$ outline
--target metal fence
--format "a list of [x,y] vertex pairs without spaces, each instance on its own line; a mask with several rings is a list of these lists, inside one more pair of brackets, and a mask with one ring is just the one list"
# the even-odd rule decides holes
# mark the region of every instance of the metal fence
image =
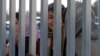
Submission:
[[[67,36],[66,53],[67,55],[65,56],[75,56],[75,20],[76,22],[75,18],[76,12],[75,13],[76,9],[75,0],[68,0],[68,7],[66,16],[65,21],[65,25],[66,31],[65,35]],[[83,18],[85,19],[82,19],[82,51],[81,56],[92,56],[91,53],[91,4],[91,0],[83,0]],[[47,44],[48,36],[48,21],[47,23],[48,19],[48,0],[41,0],[41,24],[40,31],[41,29],[40,46],[40,56],[48,56],[48,42]],[[53,40],[54,44],[53,49],[53,56],[62,56],[61,49],[61,29],[60,31],[61,27],[61,0],[54,0],[55,7],[54,10],[54,30],[53,34],[54,38]],[[37,33],[36,29],[35,25],[36,27],[36,0],[30,0],[30,13],[29,11],[30,21],[29,19],[30,23],[30,37],[29,52],[34,56],[36,56],[36,33]],[[5,21],[6,23],[6,0],[0,0],[0,56],[5,56],[5,50],[6,34],[6,26]],[[20,1],[19,8],[20,27],[19,38],[19,52],[18,50],[19,56],[25,56],[25,25],[24,27],[25,23],[25,0],[20,0],[19,3]],[[10,14],[9,12],[10,18],[10,33],[9,37],[10,49],[10,56],[15,56],[15,33],[14,35],[15,31],[14,32],[15,24],[15,6],[16,2],[15,1],[17,0],[10,0]],[[98,55],[96,56],[100,56],[100,48],[99,50],[100,46],[100,44],[99,46],[100,41],[98,41],[98,53],[97,51]],[[98,11],[100,8],[100,1],[98,2],[99,6]],[[100,10],[98,14],[100,17]],[[99,37],[100,37],[100,34],[99,33]]]

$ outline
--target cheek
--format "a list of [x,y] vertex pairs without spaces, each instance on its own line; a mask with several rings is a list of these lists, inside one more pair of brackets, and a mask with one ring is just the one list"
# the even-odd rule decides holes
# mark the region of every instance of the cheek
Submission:
[[9,55],[9,47],[7,45],[6,50],[6,55]]
[[16,25],[16,31],[19,31],[19,25]]
[[49,19],[48,22],[48,24],[52,25],[53,24],[53,20],[51,19]]
[[53,23],[51,22],[48,23],[48,28],[51,30],[53,30]]
[[19,26],[17,24],[15,30],[15,34],[16,38],[15,36],[15,41],[18,42],[18,38],[19,32]]
[[15,30],[16,38],[19,32],[19,26],[17,24]]
[[52,21],[49,21],[48,23],[48,27],[51,28],[53,26]]
[[17,25],[15,30],[16,30],[17,33],[18,29],[18,27]]

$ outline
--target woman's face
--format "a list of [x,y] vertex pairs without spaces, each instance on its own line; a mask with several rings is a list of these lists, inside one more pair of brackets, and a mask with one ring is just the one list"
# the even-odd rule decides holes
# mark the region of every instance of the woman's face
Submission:
[[15,36],[16,36],[15,40],[18,41],[18,37],[19,29],[19,22],[16,18],[15,25]]
[[49,30],[53,30],[54,19],[53,15],[54,17],[54,15],[52,11],[48,11],[48,28]]

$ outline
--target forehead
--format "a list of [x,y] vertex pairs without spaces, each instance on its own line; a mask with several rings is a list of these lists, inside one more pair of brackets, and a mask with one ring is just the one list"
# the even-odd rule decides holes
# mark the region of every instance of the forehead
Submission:
[[16,22],[20,22],[19,21],[16,17]]
[[48,11],[48,16],[53,16],[54,14],[52,11]]

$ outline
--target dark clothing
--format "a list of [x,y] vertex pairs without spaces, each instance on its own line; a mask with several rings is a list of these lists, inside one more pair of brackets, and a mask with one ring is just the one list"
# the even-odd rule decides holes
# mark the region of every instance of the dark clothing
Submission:
[[36,46],[36,54],[40,56],[40,39],[37,39]]
[[[25,37],[25,55],[26,56],[26,54],[30,53],[29,52],[29,37]],[[18,44],[15,44],[15,56],[18,56]]]
[[[37,44],[36,50],[36,54],[40,56],[40,39],[37,39],[36,45]],[[48,48],[48,56],[53,56],[53,49],[52,48]]]
[[[63,56],[66,56],[66,37],[65,39],[64,45]],[[76,52],[75,51],[75,56],[78,56]]]
[[[25,55],[26,56],[26,54],[30,53],[29,52],[29,37],[25,37]],[[15,47],[15,56],[18,56],[18,44],[16,42]],[[8,42],[10,41],[6,40],[6,44],[10,43]],[[7,56],[9,56],[8,54]]]

